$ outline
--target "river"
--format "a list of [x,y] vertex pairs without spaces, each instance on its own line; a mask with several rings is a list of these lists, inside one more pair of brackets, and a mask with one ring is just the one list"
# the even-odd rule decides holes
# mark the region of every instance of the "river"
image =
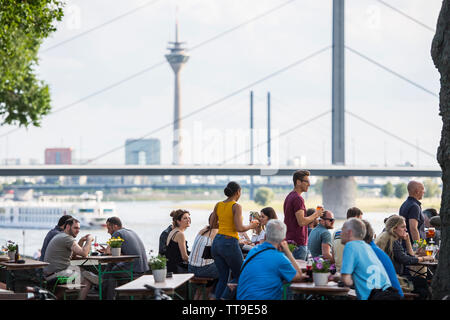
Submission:
[[[148,252],[152,250],[157,253],[159,242],[159,237],[161,233],[171,222],[170,212],[175,209],[179,209],[182,204],[188,207],[189,201],[180,202],[168,201],[136,201],[132,202],[116,202],[117,214],[121,219],[124,227],[135,231],[141,238]],[[21,254],[32,256],[37,250],[41,248],[43,240],[49,230],[31,229],[12,229],[0,228],[0,245],[4,245],[7,239],[18,243]],[[208,201],[204,201],[211,204],[211,210],[202,210],[196,209],[190,210],[192,223],[185,233],[189,248],[191,248],[197,232],[207,224],[208,217],[214,206],[214,202]],[[364,214],[363,218],[370,222],[376,234],[380,234],[384,227],[383,222],[384,218],[390,216],[393,212],[369,212]],[[105,229],[92,230],[83,230],[81,225],[81,230],[77,239],[88,233],[97,237],[99,243],[105,243],[110,236]],[[340,228],[345,220],[336,220],[335,224],[335,228]],[[244,218],[248,216],[247,212],[252,208],[243,208],[244,212]],[[277,212],[279,219],[283,219],[284,217],[282,212]],[[201,201],[193,201],[192,202],[198,203]],[[248,234],[251,235],[249,230]]]

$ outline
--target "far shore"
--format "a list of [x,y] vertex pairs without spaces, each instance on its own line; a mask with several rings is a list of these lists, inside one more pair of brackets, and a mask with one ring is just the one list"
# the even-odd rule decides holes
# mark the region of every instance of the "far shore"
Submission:
[[[398,212],[398,210],[405,199],[378,197],[367,197],[356,199],[355,206],[359,208],[364,212]],[[258,210],[258,211],[264,207],[273,207],[276,212],[283,212],[283,204],[284,200],[276,199],[264,206],[261,205],[247,199],[239,201],[239,202],[245,212],[252,210]],[[213,210],[216,200],[211,200],[198,202],[192,201],[187,202],[182,200],[177,203],[180,208],[195,210],[195,209],[204,210]],[[441,198],[425,198],[421,200],[422,205],[422,209],[433,208],[439,211],[441,202]],[[322,196],[313,196],[305,199],[306,207],[309,208],[313,208],[318,204],[322,204]]]

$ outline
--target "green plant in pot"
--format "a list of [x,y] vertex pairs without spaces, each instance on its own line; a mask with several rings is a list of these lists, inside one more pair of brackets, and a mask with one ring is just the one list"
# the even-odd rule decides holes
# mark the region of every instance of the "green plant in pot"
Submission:
[[148,263],[154,277],[155,282],[164,282],[166,278],[167,272],[166,266],[167,264],[167,259],[165,256],[159,255],[158,256],[149,258],[149,263]]

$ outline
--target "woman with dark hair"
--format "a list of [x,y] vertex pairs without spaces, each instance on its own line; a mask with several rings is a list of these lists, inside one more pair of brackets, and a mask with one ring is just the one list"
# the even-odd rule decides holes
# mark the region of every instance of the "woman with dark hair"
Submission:
[[260,225],[254,230],[256,230],[256,234],[252,238],[252,242],[256,245],[261,243],[265,241],[265,229],[268,222],[272,219],[278,219],[275,210],[271,207],[267,207],[260,210],[259,219]]
[[179,209],[171,212],[170,216],[172,217],[173,222],[173,227],[172,231],[168,235],[166,244],[167,246],[166,252],[167,262],[167,271],[175,273],[188,273],[188,265],[189,253],[186,239],[185,238],[184,231],[189,227],[191,223],[190,214],[187,210]]
[[239,184],[233,181],[228,183],[227,187],[224,189],[224,193],[227,197],[227,199],[216,204],[213,213],[213,219],[218,219],[219,228],[218,233],[214,239],[211,250],[212,256],[213,257],[219,273],[219,279],[215,293],[217,299],[225,299],[230,298],[227,283],[231,272],[233,278],[232,282],[237,283],[239,276],[241,267],[243,260],[243,255],[239,245],[239,232],[245,232],[258,226],[259,222],[257,220],[246,226],[243,225],[242,208],[237,202],[241,195],[241,188]]
[[[195,239],[192,247],[192,251],[189,257],[189,264],[188,269],[189,273],[194,273],[195,277],[201,277],[218,279],[219,275],[214,260],[211,255],[211,246],[218,230],[217,220],[215,220],[212,213],[209,215],[209,222],[207,226],[200,230]],[[207,285],[208,295],[215,287],[215,283],[218,281],[213,281]],[[193,299],[198,301],[199,297],[199,289]]]

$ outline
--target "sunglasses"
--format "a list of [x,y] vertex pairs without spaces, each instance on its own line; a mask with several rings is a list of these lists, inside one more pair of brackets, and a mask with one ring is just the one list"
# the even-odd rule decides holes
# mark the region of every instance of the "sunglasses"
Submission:
[[333,222],[336,220],[333,218],[320,218],[324,220],[330,220],[328,221]]

